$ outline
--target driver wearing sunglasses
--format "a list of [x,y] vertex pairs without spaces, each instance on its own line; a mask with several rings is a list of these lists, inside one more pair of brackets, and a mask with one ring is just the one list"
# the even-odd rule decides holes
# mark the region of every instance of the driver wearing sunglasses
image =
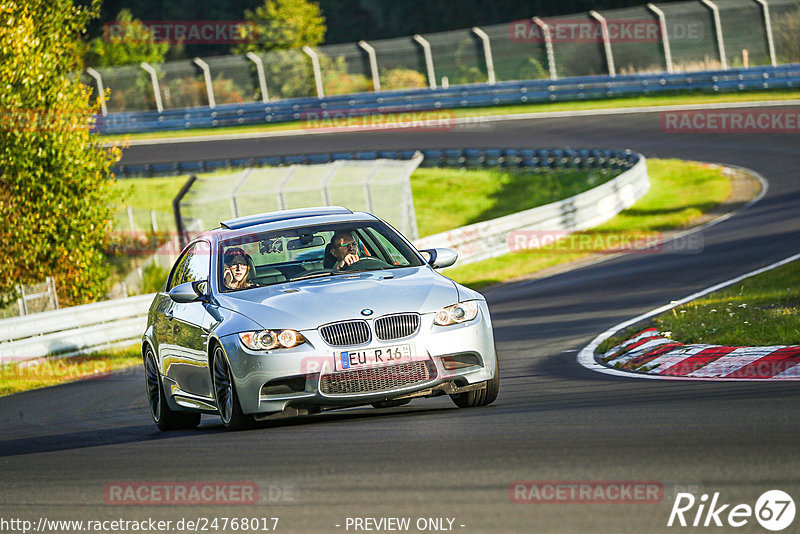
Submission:
[[247,280],[250,273],[250,256],[242,249],[237,247],[226,250],[223,257],[224,271],[224,282],[228,289],[244,289],[254,285]]
[[336,260],[334,268],[340,270],[345,268],[359,261],[359,253],[358,244],[350,232],[342,231],[334,234],[331,240],[330,254],[334,256]]

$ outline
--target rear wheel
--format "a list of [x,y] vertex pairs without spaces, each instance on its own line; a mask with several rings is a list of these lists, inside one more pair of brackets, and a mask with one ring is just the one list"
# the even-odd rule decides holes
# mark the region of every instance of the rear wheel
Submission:
[[200,423],[201,413],[192,413],[176,412],[170,408],[165,398],[163,386],[158,368],[155,361],[155,357],[152,349],[148,347],[145,352],[144,361],[147,396],[151,414],[156,425],[160,430],[165,431],[179,429],[193,429]]
[[215,397],[220,416],[225,427],[229,430],[239,430],[252,427],[255,421],[252,416],[242,412],[229,364],[222,348],[218,345],[214,348],[213,357],[213,377]]
[[499,367],[497,357],[495,351],[495,372],[493,378],[485,382],[485,387],[463,393],[451,395],[450,396],[454,403],[460,408],[464,408],[484,406],[488,405],[495,401],[498,395],[500,383],[499,372]]

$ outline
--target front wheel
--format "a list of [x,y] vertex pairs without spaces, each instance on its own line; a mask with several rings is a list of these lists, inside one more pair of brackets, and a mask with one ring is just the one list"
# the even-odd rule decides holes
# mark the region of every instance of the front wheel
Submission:
[[219,413],[226,430],[239,430],[249,428],[255,423],[252,416],[242,412],[229,364],[222,348],[218,344],[213,351],[213,377],[215,397]]
[[495,353],[495,372],[493,378],[485,382],[485,387],[463,393],[455,394],[450,396],[454,403],[460,408],[476,407],[488,405],[495,401],[498,395],[500,383],[499,368],[496,352]]
[[152,349],[148,347],[144,356],[144,361],[147,397],[151,415],[157,427],[163,431],[179,429],[192,429],[198,426],[201,419],[201,413],[187,413],[174,411],[169,406],[165,398],[159,371],[155,361],[155,357]]

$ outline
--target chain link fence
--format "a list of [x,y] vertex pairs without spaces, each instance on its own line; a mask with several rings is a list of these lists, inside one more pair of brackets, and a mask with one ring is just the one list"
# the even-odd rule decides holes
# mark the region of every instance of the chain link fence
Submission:
[[[98,91],[101,85],[110,91],[106,112],[163,110],[378,91],[402,90],[452,85],[579,76],[706,70],[800,62],[800,0],[706,0],[647,5],[632,8],[578,14],[562,17],[525,20],[498,25],[390,39],[264,53],[167,62],[163,64],[97,69],[98,76],[81,77]],[[314,72],[312,56],[319,62],[319,73]]]
[[323,164],[249,168],[239,172],[199,176],[191,182],[191,186],[179,200],[181,229],[191,237],[218,225],[220,221],[255,214],[297,208],[337,205],[356,211],[367,211],[378,215],[411,239],[418,237],[416,219],[410,182],[410,176],[423,160],[422,154],[418,154],[410,160],[377,159],[366,161],[339,160]]

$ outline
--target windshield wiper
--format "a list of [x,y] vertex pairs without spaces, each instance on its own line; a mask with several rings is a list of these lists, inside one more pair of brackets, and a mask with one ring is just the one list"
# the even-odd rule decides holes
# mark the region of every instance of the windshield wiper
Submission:
[[311,273],[294,277],[289,280],[291,282],[314,278],[331,276],[336,273],[333,271],[328,271],[324,272],[319,272]]

